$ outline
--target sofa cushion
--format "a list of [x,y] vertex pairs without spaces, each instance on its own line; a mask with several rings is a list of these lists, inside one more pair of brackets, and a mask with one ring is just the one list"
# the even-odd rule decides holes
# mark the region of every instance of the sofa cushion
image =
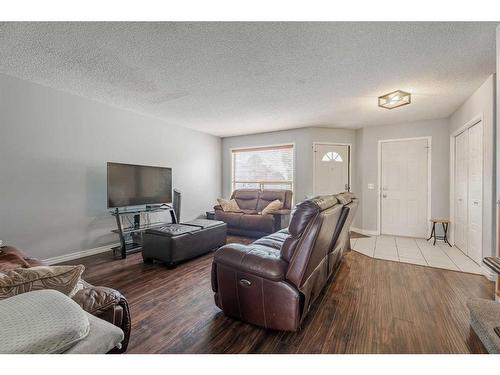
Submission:
[[239,228],[252,231],[268,233],[272,233],[274,228],[274,217],[271,215],[246,214],[243,214],[240,220]]
[[42,354],[61,353],[65,351],[87,336],[89,332],[90,326],[87,314],[73,301],[61,293],[54,290],[42,290],[25,293],[9,298],[0,301],[0,353],[38,353]]
[[241,189],[239,190],[234,190],[231,198],[236,200],[237,203],[240,208],[246,210],[257,210],[257,206],[260,190],[256,189]]
[[66,354],[103,354],[108,352],[115,347],[119,347],[124,338],[124,333],[121,329],[110,323],[102,319],[96,317],[86,312],[90,327],[89,333],[85,339],[81,340],[63,353]]
[[232,199],[228,200],[221,198],[217,198],[218,202],[224,212],[239,212],[240,210],[240,208],[237,203],[236,200]]
[[72,296],[77,290],[82,288],[79,284],[80,277],[85,269],[83,265],[78,265],[74,266],[40,266],[29,268],[22,268],[0,272],[0,300],[20,294],[36,290],[51,289],[57,290],[66,295]]
[[277,250],[281,250],[281,248],[286,239],[289,235],[289,234],[286,230],[286,229],[261,238],[255,241],[254,244],[271,247]]
[[283,280],[287,269],[287,262],[281,259],[279,251],[270,247],[259,245],[254,243],[249,245],[233,244],[226,245],[217,250],[214,256],[214,262],[235,268],[243,272],[247,272],[257,276],[263,277],[272,280]]

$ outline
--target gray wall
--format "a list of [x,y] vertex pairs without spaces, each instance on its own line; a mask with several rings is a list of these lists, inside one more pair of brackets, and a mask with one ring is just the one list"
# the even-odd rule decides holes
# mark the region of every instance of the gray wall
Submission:
[[472,96],[468,99],[454,112],[450,118],[450,135],[454,133],[479,115],[483,115],[483,213],[483,256],[490,256],[495,253],[496,229],[494,231],[495,225],[496,208],[495,201],[495,144],[494,140],[495,116],[495,75],[492,75],[474,92]]
[[294,196],[295,202],[299,202],[313,194],[313,142],[330,142],[347,143],[352,144],[352,164],[354,169],[356,148],[355,141],[355,130],[322,128],[302,128],[298,129],[224,138],[222,141],[222,193],[224,197],[229,197],[231,193],[231,148],[238,148],[281,144],[288,143],[295,143],[295,191]]
[[[429,136],[432,137],[432,146],[431,189],[432,193],[431,202],[431,216],[449,216],[449,135],[447,119],[438,119],[394,125],[369,127],[358,130],[356,136],[358,153],[357,158],[358,163],[355,168],[356,188],[355,192],[361,197],[360,211],[357,216],[353,226],[368,231],[377,231],[378,213],[377,201],[378,191],[378,141],[383,140]],[[370,183],[376,185],[374,190],[367,189]]]
[[184,220],[196,217],[211,207],[220,193],[221,169],[221,142],[219,138],[183,128],[172,126],[157,119],[120,109],[0,74],[0,237],[4,242],[27,250],[29,254],[44,259],[117,242],[117,236],[109,232],[115,224],[106,207],[106,162],[111,161],[173,167],[173,185],[183,192],[182,216]]

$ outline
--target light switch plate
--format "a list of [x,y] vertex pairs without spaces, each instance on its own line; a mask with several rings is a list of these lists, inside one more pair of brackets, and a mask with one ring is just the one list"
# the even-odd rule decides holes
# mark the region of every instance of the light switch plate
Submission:
[[368,184],[368,189],[370,190],[374,190],[375,188],[375,184],[371,183]]

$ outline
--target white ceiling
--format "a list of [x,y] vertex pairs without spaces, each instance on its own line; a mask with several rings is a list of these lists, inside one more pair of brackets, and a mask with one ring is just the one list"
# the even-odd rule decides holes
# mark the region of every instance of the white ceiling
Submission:
[[[160,118],[171,124],[188,127],[219,136],[229,136],[309,126],[351,128],[447,117],[495,70],[495,23],[251,23],[0,23],[0,72]],[[386,110],[377,107],[377,97],[396,89],[412,92],[412,104],[398,109]]]

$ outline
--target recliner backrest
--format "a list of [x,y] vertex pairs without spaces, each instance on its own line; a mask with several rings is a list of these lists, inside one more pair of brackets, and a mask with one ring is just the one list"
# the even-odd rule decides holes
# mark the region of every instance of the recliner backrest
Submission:
[[237,189],[232,192],[231,199],[235,199],[240,209],[249,210],[257,210],[257,204],[259,199],[260,189]]
[[280,200],[283,204],[283,209],[291,209],[292,191],[290,190],[285,190],[279,189],[273,190],[269,189],[265,189],[260,192],[259,199],[257,206],[257,211],[261,211],[270,203],[275,200]]
[[310,276],[320,265],[327,257],[328,253],[332,248],[333,235],[341,214],[342,208],[335,196],[331,195],[329,196],[317,197],[303,202],[297,205],[292,215],[288,230],[290,235],[285,241],[281,250],[281,257],[289,262],[286,278],[293,284],[300,289]]
[[273,189],[267,189],[263,190],[255,189],[235,189],[231,195],[231,199],[235,199],[238,205],[241,209],[262,211],[268,204],[275,200],[280,200],[283,204],[283,209],[291,209],[291,205],[293,192],[291,190]]

